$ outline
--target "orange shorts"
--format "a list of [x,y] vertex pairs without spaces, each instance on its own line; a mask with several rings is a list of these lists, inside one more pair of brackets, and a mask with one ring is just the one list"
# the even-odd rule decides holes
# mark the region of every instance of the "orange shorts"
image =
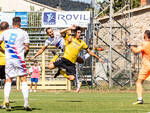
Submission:
[[143,65],[139,73],[138,78],[139,79],[145,80],[149,77],[150,73],[150,68],[146,67],[144,69]]

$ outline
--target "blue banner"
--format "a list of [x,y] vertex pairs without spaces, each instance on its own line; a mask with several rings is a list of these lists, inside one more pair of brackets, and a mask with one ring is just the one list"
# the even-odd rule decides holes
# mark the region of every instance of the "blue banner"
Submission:
[[43,15],[43,20],[44,24],[51,25],[56,25],[56,12],[45,12]]
[[22,18],[21,19],[21,26],[22,28],[26,28],[28,24],[28,13],[26,12],[15,12],[15,16]]

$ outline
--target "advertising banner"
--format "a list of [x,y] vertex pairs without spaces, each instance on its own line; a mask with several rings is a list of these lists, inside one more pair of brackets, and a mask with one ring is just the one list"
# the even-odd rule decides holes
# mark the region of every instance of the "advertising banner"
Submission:
[[26,12],[15,12],[15,16],[18,17],[22,18],[21,19],[21,27],[26,28],[28,24],[28,13]]
[[43,12],[42,17],[42,27],[69,27],[73,25],[73,24],[78,25],[82,27],[87,27],[90,22],[90,12],[88,11],[63,11],[61,12]]

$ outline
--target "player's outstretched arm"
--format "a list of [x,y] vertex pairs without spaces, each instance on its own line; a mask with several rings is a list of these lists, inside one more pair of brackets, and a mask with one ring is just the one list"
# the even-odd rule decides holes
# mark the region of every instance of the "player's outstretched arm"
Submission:
[[72,26],[65,29],[60,30],[60,34],[64,34],[67,30],[72,30],[76,29],[76,25],[72,25]]
[[128,39],[126,43],[127,45],[131,50],[132,52],[136,54],[141,52],[144,44],[143,42],[140,46],[132,45],[131,45],[129,40]]
[[88,48],[87,51],[91,56],[93,56],[101,62],[104,63],[104,61],[94,53]]
[[43,53],[47,47],[48,46],[42,46],[41,50],[40,48],[39,51],[32,57],[28,59],[30,60],[34,60],[35,58]]

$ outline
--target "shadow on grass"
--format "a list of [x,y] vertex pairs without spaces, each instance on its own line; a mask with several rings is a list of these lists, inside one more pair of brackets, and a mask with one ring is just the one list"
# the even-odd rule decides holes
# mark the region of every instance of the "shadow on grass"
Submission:
[[9,103],[17,103],[14,101],[10,100]]
[[145,104],[150,104],[150,103],[146,102],[146,103],[144,101],[143,106]]
[[[11,107],[12,109],[12,111],[19,110],[24,110],[24,107],[22,106],[15,106]],[[39,108],[32,108],[32,111],[37,110],[42,110]]]
[[149,105],[150,103],[146,102],[145,104],[145,102],[142,104],[135,104],[137,105],[132,104],[135,106],[140,106]]
[[65,100],[60,100],[55,102],[84,102],[84,101],[72,100],[67,100],[69,101]]

